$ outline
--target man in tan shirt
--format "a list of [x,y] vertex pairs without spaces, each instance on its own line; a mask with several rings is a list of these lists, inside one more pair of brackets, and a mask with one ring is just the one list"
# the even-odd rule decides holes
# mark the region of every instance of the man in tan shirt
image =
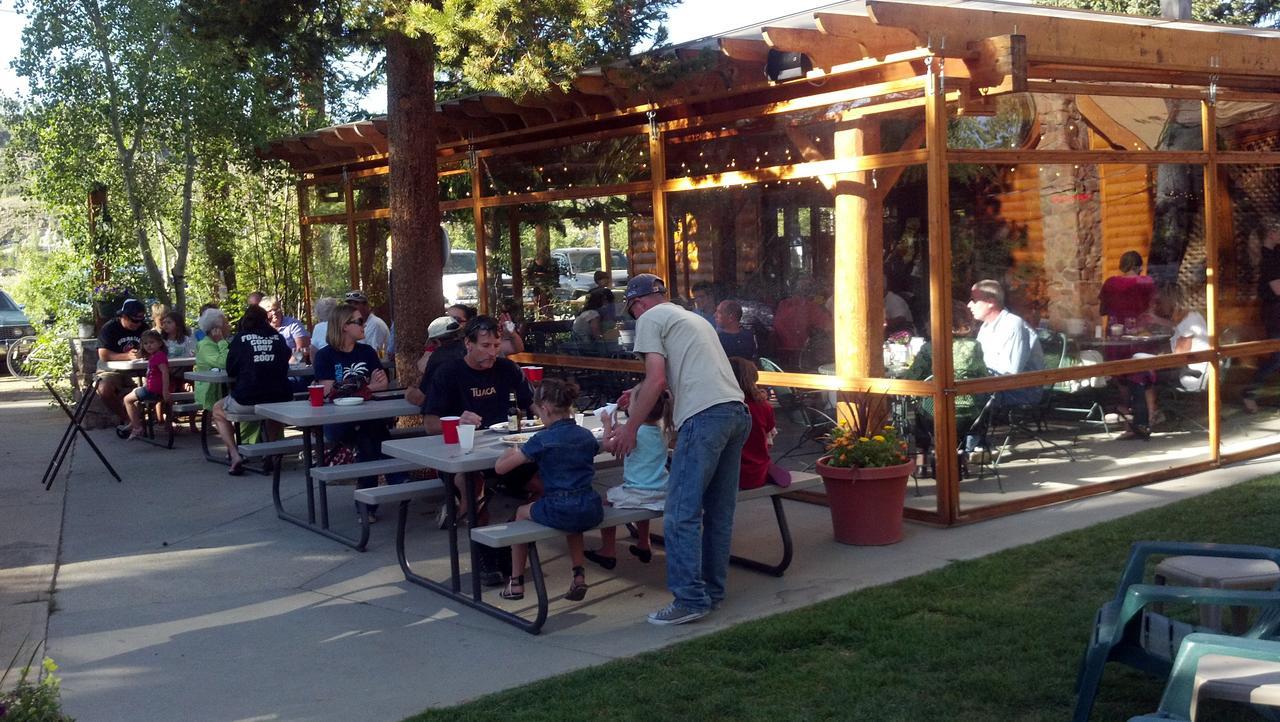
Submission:
[[629,401],[628,421],[615,440],[615,455],[625,457],[635,446],[636,433],[661,393],[669,388],[674,399],[673,421],[678,433],[665,506],[664,525],[668,585],[675,601],[647,616],[650,623],[661,625],[680,624],[700,619],[724,599],[742,448],[750,429],[750,417],[740,389],[713,327],[696,314],[667,301],[663,281],[650,273],[631,278],[624,299],[626,313],[637,319],[634,350],[644,358],[645,377]]

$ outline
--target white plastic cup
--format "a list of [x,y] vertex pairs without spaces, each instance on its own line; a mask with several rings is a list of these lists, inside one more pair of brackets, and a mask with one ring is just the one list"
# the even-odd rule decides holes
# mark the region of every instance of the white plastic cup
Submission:
[[464,453],[470,453],[474,446],[475,433],[477,426],[470,424],[458,424],[458,438],[459,444]]
[[585,426],[585,422],[586,414],[583,412],[577,412],[574,416],[575,422],[579,427]]

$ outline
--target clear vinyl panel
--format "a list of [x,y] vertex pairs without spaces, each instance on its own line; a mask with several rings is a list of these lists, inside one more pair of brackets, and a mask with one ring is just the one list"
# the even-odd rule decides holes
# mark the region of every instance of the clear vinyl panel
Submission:
[[[1233,453],[1273,443],[1280,425],[1280,357],[1270,353],[1241,356],[1232,349],[1236,344],[1280,338],[1280,202],[1277,190],[1280,179],[1280,167],[1259,165],[1228,165],[1221,168],[1222,187],[1230,212],[1225,214],[1219,250],[1218,340],[1225,353],[1233,354],[1222,359],[1222,453]],[[1246,125],[1242,122],[1220,131],[1220,138],[1228,129],[1243,136]],[[1264,115],[1254,121],[1270,120],[1272,116]]]
[[488,305],[493,314],[505,313],[519,326],[529,352],[612,356],[631,359],[630,351],[620,346],[621,300],[630,274],[655,270],[651,194],[552,201],[490,208],[484,212]]
[[[957,456],[961,472],[958,488],[961,514],[994,504],[1022,503],[1040,496],[1047,502],[1086,492],[1088,488],[1209,460],[1207,391],[1193,383],[1189,369],[1178,367],[1155,371],[1092,377],[1071,381],[1037,384],[995,393],[961,394],[957,396]],[[959,401],[972,400],[961,414]]]
[[956,105],[948,129],[948,146],[953,149],[993,150],[1083,150],[1124,152],[1145,151],[1198,151],[1203,149],[1200,100],[1103,95],[1019,93],[998,96],[982,104]]
[[[970,405],[980,410],[973,420],[957,419],[981,433],[966,433],[968,448],[959,449],[979,483],[961,482],[962,506],[984,505],[1016,498],[1008,478],[1021,474],[1023,496],[1066,490],[1073,485],[1124,478],[1207,457],[1206,387],[1187,379],[1206,377],[1202,366],[1185,367],[1170,359],[1166,369],[1118,374],[1107,372],[1110,363],[1145,358],[1157,366],[1162,355],[1207,350],[1203,177],[1200,165],[1091,164],[958,164],[950,167],[952,285],[956,315],[972,324],[967,331],[958,327],[953,347],[956,380],[1098,365],[1097,373],[1079,380],[1050,383],[1032,381],[1022,390],[985,395]],[[984,470],[990,457],[1000,457],[1001,480]]]

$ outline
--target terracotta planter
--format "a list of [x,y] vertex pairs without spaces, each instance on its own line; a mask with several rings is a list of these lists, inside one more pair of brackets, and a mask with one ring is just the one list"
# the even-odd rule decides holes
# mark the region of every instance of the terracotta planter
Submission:
[[886,545],[899,542],[902,537],[904,501],[909,478],[915,467],[914,460],[892,467],[866,468],[852,468],[832,467],[825,463],[831,457],[823,457],[817,461],[817,471],[824,481],[836,542],[854,545]]

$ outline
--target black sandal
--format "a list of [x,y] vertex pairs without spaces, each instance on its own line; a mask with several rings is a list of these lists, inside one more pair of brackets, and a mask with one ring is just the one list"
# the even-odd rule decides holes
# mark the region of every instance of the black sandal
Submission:
[[[498,593],[500,597],[507,600],[522,600],[524,597],[523,587],[524,583],[524,579],[523,575],[515,576],[509,578],[507,585],[503,590]],[[515,587],[519,587],[517,592]]]
[[[569,589],[564,598],[570,601],[580,601],[584,599],[588,590],[588,586],[585,582],[585,568],[581,566],[576,566],[572,568],[573,572],[573,581]],[[582,578],[581,582],[577,581]]]
[[629,545],[629,552],[636,557],[637,557],[640,562],[647,564],[651,562],[652,558],[652,551],[648,549],[644,549],[634,545]]
[[227,473],[232,476],[242,476],[245,472],[243,459],[230,465]]
[[617,563],[616,557],[606,556],[596,551],[590,550],[585,550],[584,553],[585,558],[607,570],[611,570],[615,568]]

